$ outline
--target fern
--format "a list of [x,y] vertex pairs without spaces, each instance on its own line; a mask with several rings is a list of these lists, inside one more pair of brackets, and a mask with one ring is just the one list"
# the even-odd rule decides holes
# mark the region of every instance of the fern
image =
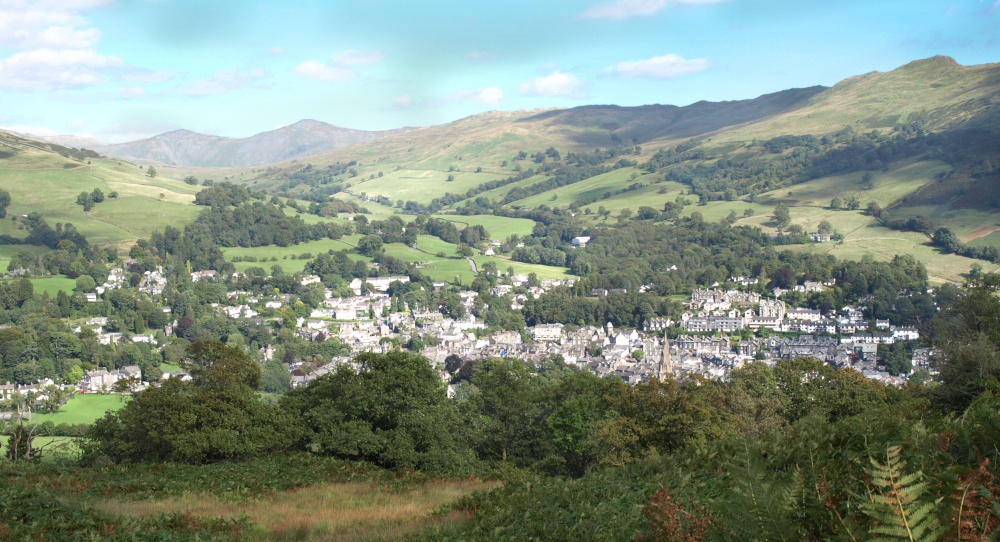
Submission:
[[770,471],[760,456],[760,451],[746,448],[744,458],[728,470],[729,478],[726,482],[727,487],[722,496],[715,504],[720,526],[738,540],[796,541],[802,539],[799,519],[796,515],[796,504],[801,495],[802,478],[798,471],[783,473]]
[[872,540],[885,541],[908,540],[912,542],[931,542],[940,538],[947,528],[942,528],[933,513],[939,501],[929,502],[921,502],[921,498],[927,491],[929,483],[922,480],[924,474],[920,471],[908,474],[903,472],[908,463],[901,459],[901,446],[888,446],[886,452],[886,460],[884,464],[871,458],[871,467],[867,470],[874,488],[869,488],[870,502],[864,504],[862,508],[865,514],[875,521],[876,525],[869,529],[869,534],[876,535]]

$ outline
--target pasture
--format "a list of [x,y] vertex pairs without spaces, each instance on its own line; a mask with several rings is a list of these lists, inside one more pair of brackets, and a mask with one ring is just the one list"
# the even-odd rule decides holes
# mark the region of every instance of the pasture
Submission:
[[488,231],[491,239],[501,241],[505,240],[510,236],[515,234],[522,237],[531,235],[535,222],[529,219],[513,218],[491,215],[439,215],[433,217],[456,223],[460,229],[472,225],[481,225]]
[[48,293],[50,297],[55,298],[60,290],[71,296],[76,286],[76,281],[63,275],[57,275],[51,277],[29,278],[36,294]]
[[47,414],[33,414],[30,420],[33,423],[42,423],[49,421],[56,425],[65,423],[70,425],[85,424],[90,424],[102,417],[108,411],[120,409],[130,400],[130,396],[107,394],[75,394],[58,412]]
[[[122,248],[139,237],[148,237],[153,231],[161,230],[167,225],[182,226],[195,218],[200,210],[191,204],[198,189],[182,182],[159,177],[150,179],[136,166],[114,160],[93,159],[91,164],[68,162],[57,155],[39,153],[30,160],[31,168],[19,168],[29,163],[21,164],[18,160],[28,155],[22,153],[0,161],[0,184],[11,193],[10,216],[39,212],[50,225],[71,223],[93,243],[99,245],[117,245]],[[107,196],[87,213],[75,200],[81,192],[91,192],[98,188]],[[10,222],[0,226],[0,232],[20,237],[25,234]],[[50,167],[53,161],[61,161],[74,166],[67,169]],[[117,192],[117,198],[107,197],[111,192]]]

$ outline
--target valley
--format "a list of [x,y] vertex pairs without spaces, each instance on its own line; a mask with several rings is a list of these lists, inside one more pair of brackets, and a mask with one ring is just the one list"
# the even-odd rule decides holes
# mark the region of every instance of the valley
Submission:
[[[0,538],[62,540],[620,540],[865,539],[909,520],[938,540],[949,527],[961,541],[996,532],[1000,521],[989,495],[998,490],[996,466],[1000,234],[1000,64],[962,66],[948,57],[933,57],[824,86],[788,89],[745,100],[628,107],[598,105],[480,113],[429,127],[360,131],[306,120],[244,139],[175,130],[144,140],[108,145],[82,138],[0,133],[0,449]],[[900,495],[917,514],[887,506]]]

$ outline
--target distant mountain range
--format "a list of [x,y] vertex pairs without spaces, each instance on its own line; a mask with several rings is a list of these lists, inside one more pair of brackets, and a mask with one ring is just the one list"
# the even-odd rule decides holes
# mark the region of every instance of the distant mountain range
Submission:
[[175,130],[146,139],[118,144],[107,144],[91,139],[74,136],[51,136],[38,139],[69,147],[85,148],[113,157],[133,161],[137,163],[186,167],[246,167],[262,165],[327,151],[360,143],[373,141],[413,130],[408,128],[379,131],[363,131],[344,128],[313,120],[302,120],[294,124],[245,138],[231,138],[201,134],[187,130]]

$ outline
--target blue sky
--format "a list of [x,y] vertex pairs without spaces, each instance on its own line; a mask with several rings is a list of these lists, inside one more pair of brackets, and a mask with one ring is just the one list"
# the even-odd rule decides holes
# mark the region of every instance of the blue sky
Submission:
[[919,58],[948,54],[964,65],[1000,62],[1000,0],[528,0],[441,0],[343,0],[279,2],[248,0],[0,0],[0,127],[39,135],[76,134],[114,142],[143,138],[177,128],[240,138],[309,118],[351,128],[369,130],[438,124],[491,109],[512,110],[599,104],[638,105],[745,99],[789,88],[831,84],[855,74],[889,70]]

